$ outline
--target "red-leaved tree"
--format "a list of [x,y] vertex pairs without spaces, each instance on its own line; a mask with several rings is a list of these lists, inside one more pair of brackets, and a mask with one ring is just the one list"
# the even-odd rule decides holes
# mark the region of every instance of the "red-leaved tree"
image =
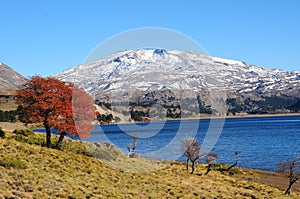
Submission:
[[70,134],[73,136],[83,138],[88,138],[90,135],[90,133],[93,129],[92,123],[95,118],[95,111],[96,109],[94,105],[93,100],[84,90],[74,86],[72,88],[72,95],[71,100],[68,100],[64,109],[58,119],[57,125],[52,127],[60,132],[60,136],[56,146],[60,150],[63,139],[66,134]]
[[60,132],[60,137],[56,147],[60,149],[64,136],[67,134],[83,138],[84,137],[88,137],[92,128],[91,122],[94,120],[95,107],[93,105],[93,101],[86,92],[78,88],[71,83],[66,83],[51,77],[44,78],[39,76],[34,76],[19,89],[16,94],[16,101],[21,107],[22,121],[27,124],[30,123],[43,123],[46,130],[46,147],[52,147],[51,138],[51,127],[59,132]]

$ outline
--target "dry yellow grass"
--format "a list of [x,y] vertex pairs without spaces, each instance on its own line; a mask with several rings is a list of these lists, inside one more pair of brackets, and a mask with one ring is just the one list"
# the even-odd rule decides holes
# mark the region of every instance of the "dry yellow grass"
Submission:
[[[154,160],[139,158],[133,159],[121,154],[112,157],[116,158],[101,160],[67,151],[60,151],[18,141],[14,139],[10,139],[11,133],[7,132],[6,139],[0,139],[0,198],[9,198],[14,195],[20,198],[299,198],[300,196],[294,193],[289,197],[283,196],[284,190],[267,185],[251,182],[230,176],[217,171],[210,172],[209,175],[204,175],[205,171],[205,165],[199,164],[196,169],[195,174],[192,175],[185,170],[184,163],[173,162]],[[240,175],[248,175],[246,171]],[[113,153],[114,148],[110,148]]]

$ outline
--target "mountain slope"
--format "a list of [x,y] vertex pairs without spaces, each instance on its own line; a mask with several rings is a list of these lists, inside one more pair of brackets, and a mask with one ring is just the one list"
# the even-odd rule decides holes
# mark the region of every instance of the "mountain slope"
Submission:
[[[132,50],[117,52],[109,56],[97,61],[80,65],[56,75],[59,79],[72,82],[83,88],[92,95],[99,101],[112,102],[123,107],[126,102],[130,104],[131,117],[134,111],[141,112],[136,114],[136,118],[150,117],[150,109],[154,104],[158,104],[164,108],[163,112],[167,112],[167,117],[179,117],[184,115],[188,117],[197,115],[194,110],[197,105],[190,103],[192,99],[198,100],[200,113],[209,113],[216,112],[212,106],[213,102],[210,99],[212,92],[220,92],[215,94],[215,98],[219,101],[225,100],[228,107],[227,113],[245,112],[248,113],[275,113],[296,112],[300,111],[300,106],[294,106],[300,103],[300,72],[295,71],[291,72],[277,69],[269,69],[248,64],[244,62],[215,57],[188,51],[169,51],[161,49],[153,50]],[[182,112],[182,100],[188,104],[186,108],[188,112]],[[155,108],[155,117],[160,117],[158,108]],[[119,106],[117,110],[127,111]],[[224,114],[223,110],[217,112]]]
[[26,78],[21,75],[6,65],[2,63],[0,63],[0,89],[7,90],[16,90],[21,85],[25,82]]
[[179,85],[175,82],[185,81],[187,88],[196,90],[211,89],[217,88],[222,90],[242,92],[259,91],[265,92],[273,90],[297,90],[300,84],[300,73],[295,71],[291,72],[280,70],[273,70],[248,64],[244,62],[214,57],[187,51],[169,51],[157,49],[155,50],[133,50],[118,52],[111,55],[98,61],[81,65],[70,69],[55,76],[60,79],[74,82],[83,87],[90,93],[111,91],[120,89],[129,85],[137,89],[146,90],[155,87],[159,89],[166,87],[170,87],[174,88]]

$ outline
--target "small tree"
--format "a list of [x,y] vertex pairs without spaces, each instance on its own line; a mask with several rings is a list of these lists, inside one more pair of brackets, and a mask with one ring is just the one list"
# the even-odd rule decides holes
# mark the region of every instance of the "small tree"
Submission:
[[206,173],[204,174],[206,175],[212,170],[212,166],[214,165],[216,158],[217,160],[218,155],[215,153],[209,153],[206,155],[206,159],[205,160],[207,164],[208,164]]
[[186,137],[183,141],[181,147],[182,152],[183,152],[187,159],[186,160],[186,169],[188,170],[189,165],[189,161],[191,161],[192,165],[192,170],[191,174],[193,174],[194,170],[195,162],[204,154],[201,154],[201,148],[200,144],[197,140],[196,138],[190,137]]
[[290,160],[290,159],[280,162],[278,165],[278,170],[283,173],[288,177],[289,181],[288,187],[285,192],[285,195],[290,195],[292,188],[293,185],[299,180],[300,174],[300,162],[298,162],[299,159],[297,158],[293,160]]
[[238,157],[241,152],[235,152],[234,155],[235,153],[236,160],[234,164],[230,165],[227,169],[228,172],[234,167],[238,165]]
[[139,136],[135,135],[133,137],[133,143],[127,143],[128,155],[128,157],[133,157],[135,153],[135,151],[137,144],[138,137]]

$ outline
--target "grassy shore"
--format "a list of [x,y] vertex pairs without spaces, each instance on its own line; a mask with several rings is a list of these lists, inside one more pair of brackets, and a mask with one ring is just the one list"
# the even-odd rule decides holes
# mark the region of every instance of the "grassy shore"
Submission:
[[169,118],[168,118],[164,120],[184,120],[201,119],[205,119],[222,118],[253,118],[264,117],[268,117],[291,116],[300,116],[300,113],[285,113],[283,114],[248,114],[232,115],[222,116],[214,115],[202,114],[198,117],[194,117],[178,118],[171,119]]
[[[291,196],[287,197],[283,195],[287,183],[287,179],[275,172],[239,168],[234,170],[234,175],[216,170],[211,171],[208,175],[204,175],[207,167],[203,164],[198,164],[193,175],[186,171],[184,163],[140,158],[130,158],[110,144],[86,144],[68,139],[64,142],[62,151],[53,149],[49,149],[41,146],[44,140],[44,135],[30,132],[24,133],[9,131],[5,130],[5,138],[0,138],[0,198],[119,198],[299,198],[299,187],[295,188]],[[52,142],[56,142],[58,137],[54,136]]]

